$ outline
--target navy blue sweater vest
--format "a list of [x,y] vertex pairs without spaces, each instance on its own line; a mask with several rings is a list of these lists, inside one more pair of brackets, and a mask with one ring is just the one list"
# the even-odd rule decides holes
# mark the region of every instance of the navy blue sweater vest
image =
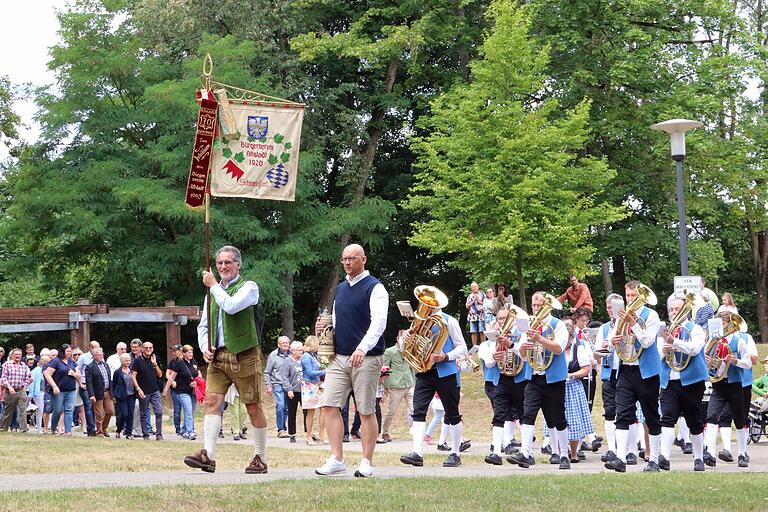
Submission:
[[[377,279],[369,275],[351,287],[346,279],[337,286],[335,298],[335,317],[336,321],[334,332],[336,353],[342,355],[350,355],[354,352],[370,326],[370,297],[374,287],[380,283]],[[385,349],[385,342],[382,335],[377,343],[366,355],[382,355]]]

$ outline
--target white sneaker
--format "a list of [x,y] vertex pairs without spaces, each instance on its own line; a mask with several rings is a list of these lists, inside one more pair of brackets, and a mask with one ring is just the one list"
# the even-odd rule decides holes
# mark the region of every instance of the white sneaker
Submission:
[[345,463],[337,461],[333,455],[331,455],[323,466],[315,469],[315,474],[325,476],[340,474],[346,472],[347,468]]
[[355,477],[362,478],[369,478],[373,477],[373,468],[371,465],[369,460],[365,458],[362,458],[359,465],[354,474]]

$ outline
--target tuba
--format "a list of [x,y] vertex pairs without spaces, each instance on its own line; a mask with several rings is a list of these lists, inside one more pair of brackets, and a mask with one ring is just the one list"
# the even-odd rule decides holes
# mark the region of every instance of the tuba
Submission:
[[509,334],[517,318],[527,318],[528,316],[526,312],[520,308],[512,304],[504,304],[503,309],[507,310],[508,314],[506,319],[500,327],[496,347],[497,352],[504,351],[503,360],[496,363],[501,373],[506,376],[515,376],[519,374],[524,366],[524,360],[513,350],[512,346],[508,347],[504,346],[500,338]]
[[[554,353],[550,351],[548,357],[546,348],[540,343],[534,342],[534,348],[526,353],[526,360],[534,371],[545,371],[551,364],[554,358]],[[531,322],[530,329],[536,329],[541,325],[543,321],[550,313],[552,309],[561,310],[562,305],[557,298],[547,293],[544,293],[544,303],[539,311]]]
[[746,321],[739,315],[735,313],[731,313],[729,322],[725,327],[722,336],[713,336],[704,348],[707,359],[707,368],[710,381],[714,383],[723,380],[727,375],[730,365],[725,359],[733,353],[728,343],[722,339],[736,332],[746,332],[748,328]]
[[[417,373],[422,373],[431,369],[433,365],[430,355],[440,352],[448,337],[448,328],[447,324],[438,311],[448,304],[448,297],[437,288],[425,284],[414,288],[414,294],[420,304],[414,314],[414,319],[411,325],[411,336],[405,343],[402,355],[406,362],[411,365]],[[437,332],[433,333],[433,327],[437,327]]]
[[[639,358],[644,348],[635,349],[635,337],[630,331],[627,323],[619,317],[616,326],[616,333],[622,337],[616,352],[621,361],[629,363],[636,362]],[[643,284],[639,284],[637,288],[638,295],[626,308],[627,314],[636,312],[646,304],[652,305],[656,305],[658,301],[653,291]]]
[[335,356],[335,348],[333,326],[333,317],[325,307],[319,317],[324,326],[322,331],[319,336],[318,358],[322,364],[327,365],[331,359]]
[[[696,301],[694,292],[685,293],[684,303],[674,318],[670,319],[670,324],[667,331],[672,335],[675,329],[683,324],[694,305]],[[670,368],[674,371],[681,372],[686,369],[692,357],[685,353],[673,350],[667,354],[665,359]],[[691,336],[689,331],[688,336]],[[683,326],[681,329],[685,329]]]

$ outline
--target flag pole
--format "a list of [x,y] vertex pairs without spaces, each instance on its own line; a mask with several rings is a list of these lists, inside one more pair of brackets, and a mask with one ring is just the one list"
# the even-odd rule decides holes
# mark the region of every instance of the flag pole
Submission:
[[[205,201],[204,205],[205,213],[205,224],[204,228],[205,234],[205,264],[207,272],[211,272],[210,237],[210,203],[211,199],[210,190],[210,175],[205,191]],[[203,85],[206,90],[210,90],[212,85],[213,71],[213,65],[211,56],[208,52],[204,59],[202,73],[202,77]],[[207,287],[206,313],[207,319],[208,352],[214,353],[211,327],[211,296],[210,287]],[[210,174],[210,164],[207,172]]]

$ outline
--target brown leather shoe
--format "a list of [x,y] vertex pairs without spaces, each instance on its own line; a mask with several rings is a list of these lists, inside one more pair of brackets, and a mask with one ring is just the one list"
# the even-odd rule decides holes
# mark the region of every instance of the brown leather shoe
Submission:
[[389,443],[387,442],[392,442],[392,440],[391,436],[387,433],[386,433],[382,435],[382,437],[383,441]]
[[208,457],[206,449],[202,449],[193,455],[184,458],[184,463],[188,466],[197,469],[201,469],[203,472],[214,473],[216,468],[216,462]]
[[255,455],[248,466],[246,467],[245,472],[247,474],[264,474],[268,473],[268,469],[266,464],[262,461],[260,455]]

